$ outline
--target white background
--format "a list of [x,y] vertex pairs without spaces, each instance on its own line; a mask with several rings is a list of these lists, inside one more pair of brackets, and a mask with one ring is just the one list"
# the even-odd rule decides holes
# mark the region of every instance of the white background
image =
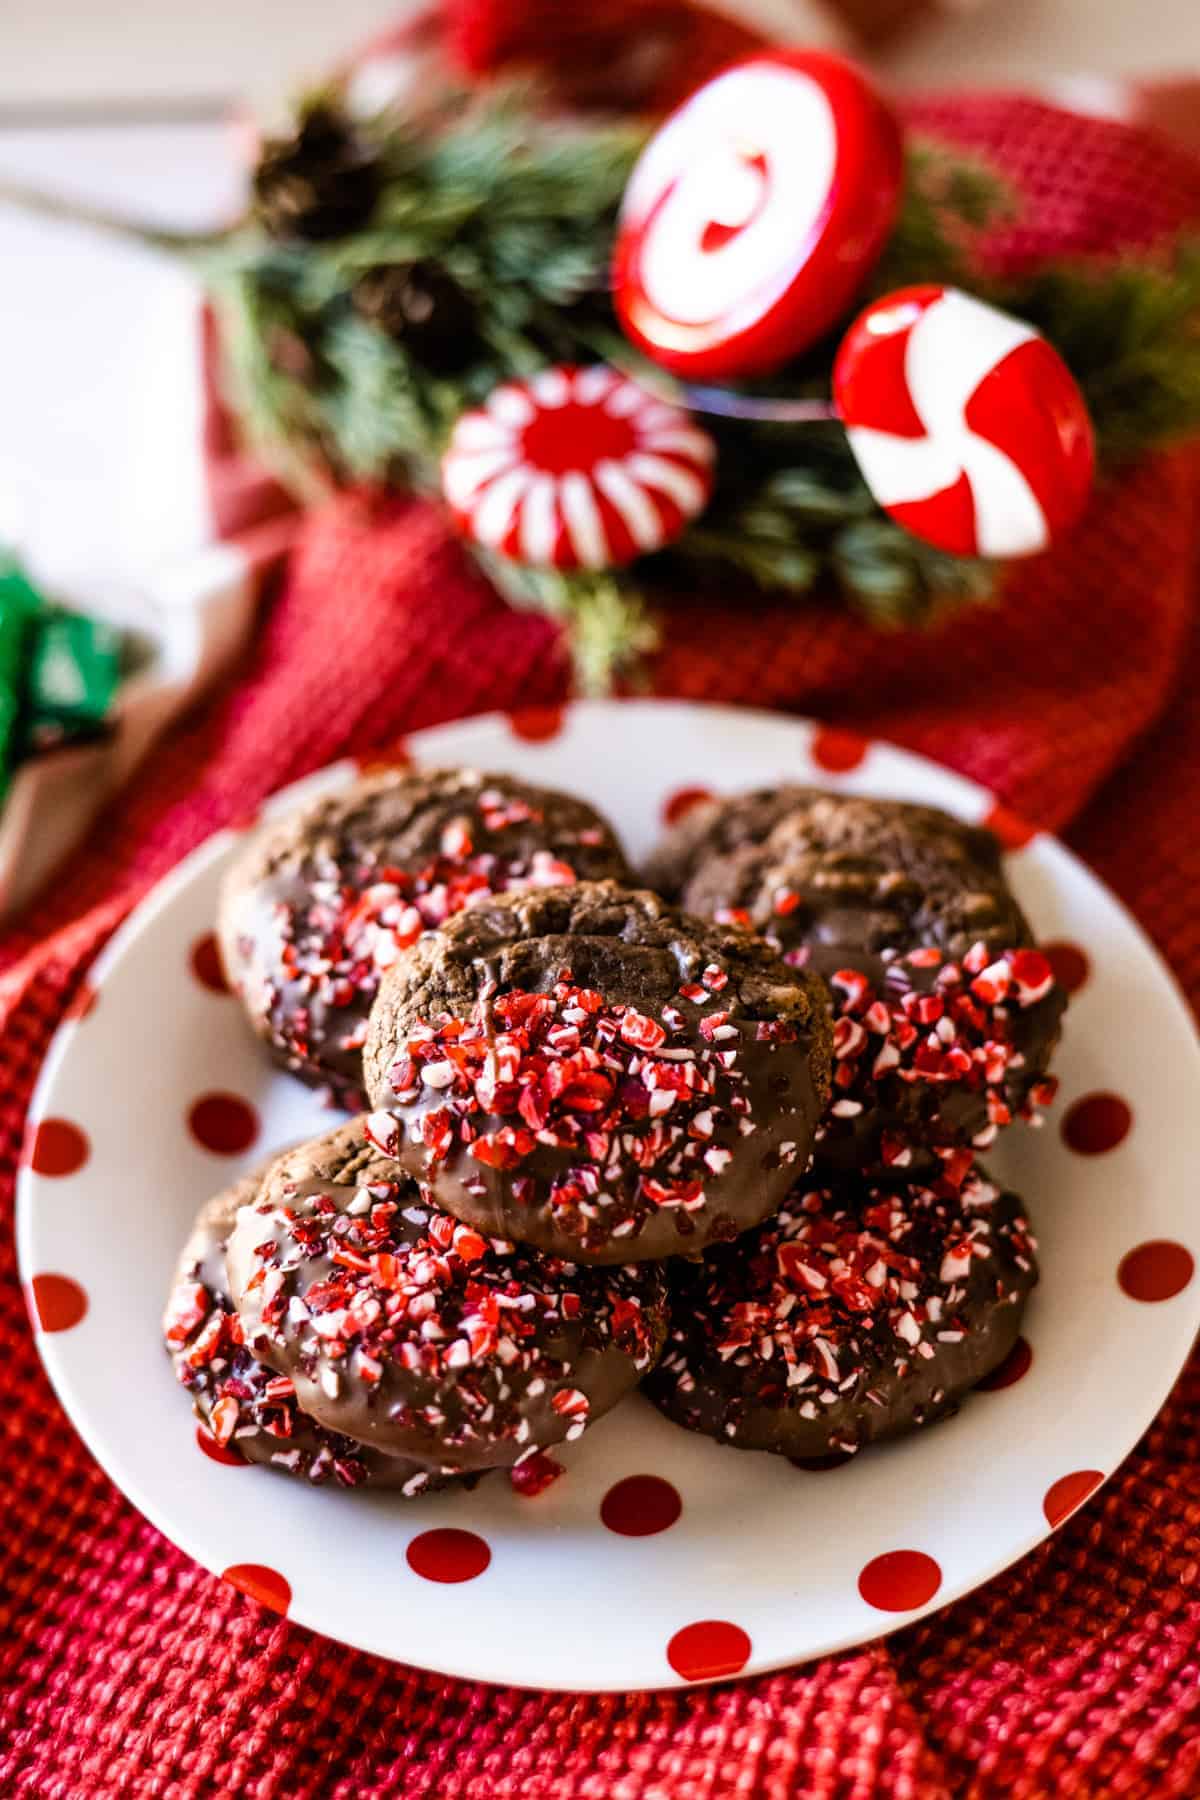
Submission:
[[[398,15],[396,0],[165,0],[0,0],[0,106],[78,99],[247,94],[265,100],[287,81],[316,73],[351,43],[378,30]],[[976,0],[975,10],[948,0],[960,16],[932,23],[881,62],[907,82],[990,77],[1029,81],[1060,73],[1171,73],[1200,66],[1200,3],[1196,0]],[[830,27],[816,0],[754,0],[725,8],[771,19],[787,35],[830,37]]]

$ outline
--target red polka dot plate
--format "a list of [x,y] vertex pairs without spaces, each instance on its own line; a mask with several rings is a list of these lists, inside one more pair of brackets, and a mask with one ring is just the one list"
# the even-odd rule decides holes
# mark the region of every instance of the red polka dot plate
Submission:
[[[19,1252],[45,1364],[74,1423],[110,1476],[169,1537],[248,1597],[322,1633],[397,1659],[468,1677],[535,1686],[618,1690],[734,1676],[835,1651],[905,1624],[982,1583],[1059,1528],[1088,1506],[1162,1404],[1200,1323],[1200,1222],[1193,1196],[1200,1151],[1200,1054],[1188,1013],[1148,941],[1109,893],[1054,839],[1025,829],[1010,836],[1012,880],[1075,990],[1060,1062],[1061,1096],[1042,1131],[1014,1128],[988,1161],[1028,1197],[1041,1246],[1043,1277],[1026,1317],[1021,1353],[953,1419],[891,1447],[805,1464],[724,1448],[674,1427],[638,1396],[533,1469],[521,1492],[497,1476],[468,1491],[417,1498],[307,1488],[231,1462],[198,1434],[160,1347],[159,1317],[173,1261],[198,1204],[271,1149],[324,1129],[332,1120],[310,1092],[266,1064],[219,977],[210,940],[218,881],[241,836],[222,832],[186,862],[133,917],[91,971],[92,999],[60,1029],[34,1100],[19,1193]],[[973,820],[992,814],[992,796],[946,770],[854,733],[751,712],[642,701],[582,704],[557,712],[476,719],[413,736],[405,748],[418,763],[474,762],[579,791],[611,815],[636,856],[701,793],[799,779],[939,804]],[[347,762],[272,800],[268,816],[355,778]]]

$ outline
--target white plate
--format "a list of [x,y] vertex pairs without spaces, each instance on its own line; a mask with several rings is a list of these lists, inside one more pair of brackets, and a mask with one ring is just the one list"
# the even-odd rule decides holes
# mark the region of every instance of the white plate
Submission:
[[[32,1105],[41,1145],[19,1186],[19,1248],[24,1276],[37,1287],[51,1329],[39,1331],[42,1356],[70,1417],[109,1475],[158,1527],[200,1562],[283,1604],[300,1623],[379,1654],[462,1676],[554,1688],[619,1690],[770,1668],[857,1644],[959,1597],[1030,1549],[1125,1456],[1165,1398],[1200,1323],[1200,1279],[1157,1301],[1132,1297],[1117,1277],[1128,1252],[1147,1243],[1174,1246],[1123,1265],[1134,1286],[1176,1286],[1200,1251],[1193,1179],[1200,1162],[1200,1056],[1189,1015],[1155,952],[1119,904],[1058,842],[1038,834],[1012,860],[1012,879],[1041,936],[1083,949],[1091,972],[1074,1001],[1059,1066],[1063,1094],[1044,1131],[1011,1130],[990,1164],[1028,1196],[1041,1243],[1043,1278],[1026,1317],[1033,1363],[1013,1385],[972,1396],[953,1421],[822,1472],[800,1471],[781,1459],[731,1450],[672,1426],[637,1396],[561,1453],[568,1473],[538,1498],[520,1498],[497,1476],[470,1492],[406,1501],[385,1495],[309,1490],[256,1469],[221,1466],[198,1452],[188,1409],[160,1347],[159,1317],[173,1261],[198,1204],[270,1148],[322,1130],[332,1121],[302,1086],[267,1067],[232,1001],[195,978],[191,951],[211,931],[218,880],[239,839],[225,831],[197,851],[128,922],[94,969],[95,1007],[59,1032]],[[670,703],[630,702],[572,707],[554,735],[528,736],[551,720],[475,719],[419,734],[408,746],[420,762],[474,762],[579,791],[611,815],[635,856],[648,850],[670,796],[694,787],[731,789],[795,778],[939,804],[973,820],[989,813],[990,797],[970,782],[879,742],[842,775],[819,765],[854,760],[854,744],[779,716]],[[652,1535],[622,1535],[602,1523],[601,1501],[620,1479],[653,1474],[680,1496],[680,1517]],[[480,1539],[490,1555],[482,1572],[450,1584],[417,1574],[406,1554],[417,1535],[447,1528]],[[245,1101],[261,1123],[254,1144],[216,1155],[189,1136],[189,1109],[213,1092]],[[1116,1095],[1131,1108],[1131,1129],[1106,1153],[1081,1154],[1066,1144],[1061,1122],[1086,1095]],[[354,778],[343,763],[270,802],[270,813]],[[68,1326],[77,1290],[86,1290],[85,1316]],[[437,1544],[480,1553],[470,1537]]]

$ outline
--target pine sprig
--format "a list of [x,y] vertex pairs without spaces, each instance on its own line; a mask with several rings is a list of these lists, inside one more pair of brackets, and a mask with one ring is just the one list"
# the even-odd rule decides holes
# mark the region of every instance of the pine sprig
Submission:
[[1153,447],[1194,434],[1200,426],[1200,241],[1185,241],[1170,260],[1047,265],[996,291],[997,302],[1033,322],[1061,352],[1085,394],[1095,425],[1101,458],[1111,467],[1131,460]]

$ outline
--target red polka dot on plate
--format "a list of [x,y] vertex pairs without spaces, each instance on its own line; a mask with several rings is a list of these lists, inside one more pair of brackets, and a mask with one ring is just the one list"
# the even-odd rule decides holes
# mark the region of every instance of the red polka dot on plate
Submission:
[[1144,1302],[1157,1302],[1172,1298],[1190,1284],[1195,1270],[1195,1259],[1185,1246],[1171,1240],[1150,1240],[1125,1253],[1118,1268],[1118,1282],[1123,1291],[1133,1299]]
[[187,1116],[188,1128],[198,1143],[207,1150],[220,1155],[237,1155],[249,1148],[257,1137],[260,1129],[257,1113],[249,1103],[235,1095],[215,1091],[200,1097],[192,1104]]
[[857,1581],[861,1597],[875,1609],[893,1612],[909,1611],[926,1605],[937,1593],[943,1579],[939,1564],[925,1553],[913,1550],[897,1550],[874,1557],[862,1570]]
[[239,1453],[219,1444],[201,1423],[196,1425],[195,1436],[198,1447],[208,1458],[222,1465],[243,1468],[248,1466],[246,1459]]
[[86,1315],[88,1308],[87,1296],[81,1285],[70,1277],[55,1273],[34,1275],[30,1285],[32,1310],[39,1326],[45,1332],[56,1332],[68,1330],[79,1324]]
[[1069,993],[1076,993],[1089,979],[1091,965],[1087,954],[1078,946],[1068,942],[1059,941],[1039,946],[1050,963],[1056,982]]
[[459,1583],[476,1578],[486,1570],[491,1560],[491,1551],[485,1540],[473,1532],[455,1528],[436,1528],[419,1534],[408,1545],[406,1555],[409,1565],[416,1574],[428,1580],[444,1583]]
[[1007,850],[1019,850],[1029,843],[1037,833],[1038,827],[1002,804],[995,803],[983,822]]
[[823,727],[815,734],[810,747],[811,759],[822,769],[831,773],[845,773],[857,768],[863,761],[869,747],[869,741],[854,731],[833,727]]
[[566,710],[562,705],[527,706],[509,713],[508,722],[511,730],[516,737],[526,742],[546,742],[559,735],[563,728]]
[[1099,1092],[1079,1098],[1069,1107],[1061,1121],[1061,1134],[1067,1146],[1078,1154],[1091,1155],[1106,1153],[1119,1145],[1127,1135],[1133,1123],[1132,1110],[1126,1101],[1112,1093]]
[[223,1579],[261,1605],[282,1615],[286,1615],[292,1599],[292,1591],[289,1583],[283,1575],[266,1565],[248,1563],[228,1566],[222,1573]]
[[84,980],[76,991],[75,995],[63,1016],[69,1021],[78,1022],[88,1017],[94,1009],[98,999],[97,990]]
[[673,1635],[667,1646],[667,1660],[676,1673],[687,1680],[709,1680],[737,1674],[744,1668],[752,1649],[751,1639],[740,1626],[726,1620],[704,1620],[687,1625]]
[[1068,1474],[1055,1481],[1046,1492],[1043,1502],[1043,1510],[1049,1524],[1054,1528],[1061,1523],[1093,1494],[1105,1479],[1101,1471],[1094,1470],[1079,1470]]
[[1000,1364],[976,1384],[978,1390],[990,1392],[1000,1390],[1014,1385],[1023,1378],[1031,1366],[1033,1358],[1031,1346],[1023,1336],[1019,1336],[1009,1352]]
[[808,1457],[792,1457],[788,1459],[793,1466],[808,1472],[822,1472],[843,1466],[854,1459],[854,1452],[846,1451],[832,1451],[826,1454]]
[[671,827],[677,824],[695,807],[712,798],[712,790],[701,786],[680,788],[668,796],[662,805],[662,816],[664,824]]
[[216,934],[209,932],[194,942],[189,953],[189,960],[192,973],[202,986],[216,994],[229,994],[230,988],[225,973]]
[[669,1482],[656,1475],[632,1475],[616,1483],[607,1491],[601,1504],[600,1515],[603,1524],[613,1533],[634,1537],[649,1536],[666,1530],[677,1521],[683,1510],[682,1500],[676,1488]]
[[411,767],[413,760],[405,739],[399,738],[355,759],[359,775],[368,776]]
[[50,1177],[66,1177],[76,1172],[86,1164],[90,1154],[90,1145],[86,1133],[78,1126],[67,1120],[59,1118],[47,1118],[40,1121],[34,1130],[29,1153],[30,1166],[38,1174]]

